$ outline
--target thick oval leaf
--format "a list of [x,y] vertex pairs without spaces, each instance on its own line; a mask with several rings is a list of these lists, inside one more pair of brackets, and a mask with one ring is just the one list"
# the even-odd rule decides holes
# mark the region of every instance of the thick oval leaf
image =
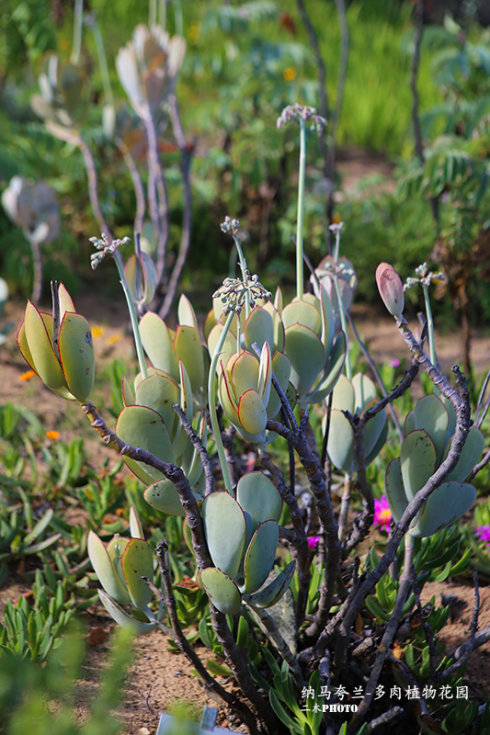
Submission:
[[100,583],[109,596],[121,604],[128,604],[130,601],[129,595],[118,576],[104,544],[94,532],[90,530],[88,535],[87,548],[90,561]]
[[273,321],[273,349],[281,352],[284,350],[285,338],[284,326],[279,312],[272,302],[267,302],[263,308],[271,314]]
[[308,327],[298,324],[293,324],[285,330],[285,352],[291,364],[291,375],[290,379],[299,395],[304,398],[312,387],[325,365],[325,351],[320,339],[316,333]]
[[377,456],[381,450],[385,443],[388,436],[388,423],[389,422],[385,421],[382,429],[377,440],[371,450],[365,456],[365,463],[367,467]]
[[411,410],[407,413],[404,424],[403,431],[405,437],[411,432],[417,429],[416,421],[415,410]]
[[70,392],[82,403],[87,400],[93,389],[95,373],[95,360],[92,336],[89,324],[82,315],[69,312],[66,312],[61,322],[59,333],[59,352],[62,369]]
[[264,406],[267,406],[269,402],[271,386],[271,355],[269,346],[267,342],[265,342],[261,352],[259,368],[259,375],[257,387],[257,391]]
[[258,592],[250,596],[248,600],[249,604],[255,607],[266,608],[273,605],[279,601],[289,586],[294,575],[296,562],[292,560],[271,583]]
[[294,324],[298,324],[306,326],[313,330],[317,335],[321,335],[322,320],[319,308],[319,301],[316,302],[317,307],[305,300],[295,299],[283,309],[281,316],[285,329]]
[[101,590],[98,591],[100,600],[109,614],[119,626],[129,628],[137,634],[145,634],[150,632],[155,628],[156,623],[150,622],[146,623],[136,619],[130,615],[114,600],[107,594]]
[[203,349],[197,328],[181,325],[176,329],[174,344],[174,349],[177,359],[183,362],[190,380],[193,394],[196,394],[202,387],[205,379],[204,372],[204,366]]
[[213,492],[204,499],[202,507],[202,513],[206,538],[210,554],[214,564],[226,574],[233,578],[237,575],[243,551],[246,527],[245,517],[243,511],[231,495],[226,492]]
[[52,390],[56,391],[64,388],[68,392],[65,377],[58,359],[53,350],[52,343],[52,318],[49,314],[42,315],[33,304],[29,301],[26,306],[24,322],[24,334],[33,367],[45,385]]
[[[127,406],[120,412],[116,425],[116,433],[123,441],[135,447],[147,450],[163,461],[174,462],[174,453],[168,432],[160,415],[152,409],[142,406]],[[124,460],[128,466],[145,484],[149,484],[153,481],[162,477],[161,473],[152,467],[141,462],[133,460],[125,456]]]
[[260,522],[272,519],[278,523],[282,512],[283,503],[281,495],[270,479],[265,476],[262,472],[256,471],[247,474],[241,477],[237,484],[236,499],[243,511],[249,514],[253,522],[255,531]]
[[173,342],[171,335],[164,321],[156,314],[152,312],[147,312],[142,318],[139,323],[141,338],[144,349],[154,367],[158,368],[164,371],[177,381],[179,377],[178,370],[178,362],[174,353]]
[[153,553],[151,547],[144,540],[133,538],[127,545],[121,557],[121,567],[130,597],[135,607],[142,610],[146,607],[152,598],[153,594],[147,583],[140,577],[145,576],[152,580],[153,574]]
[[197,329],[198,325],[197,318],[193,307],[189,299],[183,294],[182,294],[179,300],[178,307],[178,318],[179,324],[188,326],[193,327]]
[[423,397],[417,403],[415,409],[415,423],[417,429],[424,429],[428,434],[432,440],[436,449],[438,462],[441,461],[446,442],[446,437],[449,421],[448,413],[442,401],[436,395],[432,394]]
[[167,479],[163,479],[155,482],[148,486],[144,492],[144,498],[148,504],[157,510],[175,516],[184,516],[185,514],[177,491],[171,481]]
[[352,384],[355,394],[355,411],[361,414],[365,409],[376,397],[376,388],[372,380],[367,376],[361,373],[358,373],[352,377]]
[[240,396],[238,407],[238,416],[240,424],[245,430],[249,434],[261,435],[265,430],[267,422],[267,414],[266,409],[259,396],[256,390],[248,390]]
[[331,411],[330,426],[327,448],[328,454],[334,466],[343,471],[351,473],[353,466],[353,431],[348,419],[337,409]]
[[437,455],[434,443],[427,433],[423,430],[416,430],[409,433],[402,443],[400,462],[401,462],[401,470],[405,492],[409,501],[413,499],[415,495],[425,484],[434,472],[436,465],[436,459]]
[[131,505],[129,514],[130,532],[131,537],[140,539],[144,540],[144,535],[142,526],[137,512],[133,505],[132,507]]
[[355,392],[351,381],[344,375],[341,374],[335,386],[332,396],[332,408],[335,409],[348,411],[353,415],[355,408]]
[[60,313],[60,319],[62,319],[65,312],[76,312],[76,308],[70,295],[63,283],[60,283],[58,289],[58,294]]
[[249,389],[257,389],[259,374],[259,360],[252,352],[244,351],[231,357],[227,365],[227,372],[233,385],[233,389],[236,396],[239,396]]
[[385,489],[391,511],[395,521],[399,521],[403,514],[408,504],[408,499],[404,489],[399,458],[394,458],[389,464],[386,470],[385,477]]
[[260,524],[252,537],[245,556],[244,569],[244,573],[245,581],[243,591],[247,593],[252,593],[258,590],[265,582],[273,566],[276,554],[278,538],[278,523],[271,519]]
[[[459,459],[454,469],[449,474],[447,480],[451,480],[464,481],[473,469],[479,460],[483,452],[485,442],[483,433],[473,426],[470,429]],[[446,448],[445,457],[449,451],[450,443]]]
[[[385,411],[384,409],[377,413],[371,420],[366,423],[364,430],[364,450],[366,459],[370,455],[379,438],[382,433],[387,421]],[[377,402],[373,401],[373,405]],[[369,408],[370,406],[365,407]]]
[[248,349],[252,351],[255,343],[260,351],[266,341],[269,345],[272,352],[274,344],[274,328],[273,319],[270,313],[260,306],[256,306],[250,313],[248,317],[245,321],[243,332],[244,332],[245,343]]
[[469,510],[475,501],[477,494],[475,489],[471,484],[454,481],[444,483],[433,492],[422,508],[415,528],[414,535],[421,536],[429,536],[441,529],[450,525],[456,521]]
[[[231,357],[236,353],[237,341],[236,333],[234,333],[231,328],[227,333],[221,349],[221,360],[225,366]],[[221,337],[223,330],[223,326],[221,323],[217,323],[210,332],[207,343],[210,356],[213,357]]]
[[314,389],[310,397],[311,403],[321,402],[331,391],[337,383],[341,375],[345,360],[346,354],[346,340],[344,332],[340,332],[331,351],[328,364]]
[[139,382],[135,393],[136,405],[145,406],[154,410],[161,416],[171,436],[173,435],[178,419],[178,418],[172,406],[179,401],[179,389],[175,380],[169,375],[161,372],[150,375]]
[[211,602],[221,613],[233,615],[239,612],[241,604],[241,597],[238,588],[231,578],[218,568],[209,567],[203,570],[200,575],[201,583]]

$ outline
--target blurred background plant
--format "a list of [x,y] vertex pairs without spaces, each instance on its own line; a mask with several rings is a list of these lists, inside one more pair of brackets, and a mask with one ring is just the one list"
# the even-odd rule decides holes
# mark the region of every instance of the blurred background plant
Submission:
[[[192,242],[182,274],[184,286],[202,294],[228,266],[227,247],[215,226],[225,210],[237,213],[248,236],[247,255],[251,269],[264,271],[265,282],[280,279],[291,286],[291,191],[294,187],[296,158],[293,134],[286,132],[285,146],[279,144],[274,123],[281,109],[294,98],[318,107],[322,79],[329,124],[325,140],[312,137],[306,206],[307,253],[315,263],[329,252],[329,236],[317,215],[326,211],[326,200],[334,194],[329,214],[348,223],[343,253],[355,261],[360,277],[359,298],[369,303],[376,301],[370,274],[383,258],[405,273],[430,256],[450,273],[448,293],[434,309],[453,322],[455,306],[464,322],[472,325],[488,317],[490,307],[483,283],[488,225],[487,163],[489,90],[487,31],[478,24],[480,10],[469,3],[456,7],[459,23],[426,13],[418,63],[417,92],[425,156],[422,166],[413,140],[411,76],[416,20],[411,2],[353,2],[339,11],[333,3],[256,0],[246,3],[168,4],[164,23],[169,34],[184,37],[187,49],[176,85],[185,139],[159,115],[155,119],[160,136],[158,152],[167,192],[167,222],[162,229],[153,214],[142,229],[142,243],[169,239],[165,280],[178,259],[179,243],[187,241],[190,218],[183,205],[186,174],[192,199]],[[94,160],[99,179],[100,211],[116,236],[131,233],[136,202],[124,161],[140,169],[147,156],[142,130],[119,104],[122,92],[115,62],[118,50],[128,41],[136,25],[152,20],[139,4],[126,0],[111,14],[103,2],[94,0],[80,22],[71,6],[34,0],[10,2],[0,26],[4,41],[0,68],[3,135],[0,145],[2,188],[16,175],[44,181],[55,189],[62,213],[62,230],[55,247],[44,245],[45,279],[56,273],[72,291],[95,276],[88,271],[87,233],[93,231],[85,178],[74,144],[53,139],[29,105],[39,74],[56,74],[45,62],[57,54],[59,71],[77,68],[69,83],[81,84],[83,104],[77,107],[77,127]],[[33,282],[29,251],[6,219],[0,215],[1,270],[13,294],[30,292]],[[348,163],[361,150],[368,151],[369,163],[355,185],[342,179]],[[397,192],[382,175],[399,163]],[[439,224],[433,223],[427,198],[439,200]],[[81,40],[76,60],[72,33],[78,22]],[[302,10],[313,25],[316,49]],[[333,158],[326,176],[325,151]],[[186,244],[177,270],[184,266]],[[199,266],[199,283],[191,276]],[[73,260],[81,264],[74,275]],[[435,16],[440,25],[429,25]]]

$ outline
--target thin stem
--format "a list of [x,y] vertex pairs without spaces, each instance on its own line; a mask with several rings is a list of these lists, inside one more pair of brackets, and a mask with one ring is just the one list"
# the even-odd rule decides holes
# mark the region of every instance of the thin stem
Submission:
[[[176,94],[172,92],[169,98],[169,106],[173,130],[181,155],[180,165],[182,174],[183,188],[183,206],[182,227],[179,252],[172,269],[171,275],[167,280],[167,289],[163,305],[159,313],[165,319],[170,310],[187,257],[191,242],[192,220],[192,195],[190,175],[194,146],[187,143],[180,119],[180,113]],[[162,181],[161,190],[166,194],[165,184],[162,173]],[[168,206],[165,211],[168,212]]]
[[429,352],[430,359],[433,365],[437,366],[438,364],[435,350],[434,335],[434,325],[430,301],[429,288],[427,284],[422,284],[426,314],[428,334]]
[[179,621],[175,599],[173,592],[169,567],[166,560],[166,542],[162,540],[157,545],[157,553],[165,594],[165,601],[174,633],[174,639],[180,650],[195,668],[208,690],[218,695],[231,707],[235,710],[249,727],[254,724],[254,718],[249,708],[234,695],[226,691],[209,673],[185,636]]
[[75,0],[74,15],[73,40],[73,44],[71,58],[71,63],[75,65],[79,64],[81,49],[83,14],[83,0]]
[[297,289],[297,297],[300,301],[303,297],[304,279],[303,248],[304,220],[305,196],[305,175],[306,153],[306,128],[304,119],[300,116],[299,120],[300,130],[300,148],[299,165],[298,188],[297,222],[296,243],[296,267]]
[[149,0],[149,5],[148,24],[149,28],[156,24],[157,20],[157,0]]
[[351,497],[352,479],[350,474],[346,472],[344,480],[344,491],[342,497],[338,523],[339,527],[339,539],[342,540],[344,536],[346,529]]
[[[237,251],[241,270],[242,274],[242,279],[245,284],[249,276],[249,273],[246,261],[241,244],[238,237],[234,235],[233,238]],[[245,295],[245,313],[247,319],[250,312],[250,294],[248,290],[246,290]],[[238,348],[237,352],[240,350]],[[237,321],[240,323],[240,320]]]
[[120,279],[121,284],[126,300],[130,318],[137,355],[140,371],[143,377],[146,378],[148,374],[138,321],[136,309],[130,289],[125,276],[124,269],[121,257],[118,251],[115,251],[114,258]]
[[346,350],[345,362],[346,376],[350,381],[352,378],[352,369],[350,357],[349,346],[347,322],[341,295],[339,280],[335,273],[333,277],[339,308],[339,312],[342,330],[345,334]]
[[228,315],[217,345],[212,358],[209,371],[208,386],[208,392],[209,412],[211,424],[215,440],[218,455],[222,471],[225,488],[232,495],[232,484],[223,444],[216,411],[216,370],[219,357],[234,316],[234,312],[230,312]]
[[386,657],[403,615],[403,609],[411,588],[414,547],[412,534],[409,530],[405,537],[405,547],[404,566],[396,600],[393,610],[379,646],[375,662],[365,689],[364,697],[351,723],[351,727],[359,725],[371,705]]
[[107,103],[113,105],[114,103],[106,54],[102,35],[99,26],[95,20],[91,25],[91,27],[95,42],[101,74],[101,76]]

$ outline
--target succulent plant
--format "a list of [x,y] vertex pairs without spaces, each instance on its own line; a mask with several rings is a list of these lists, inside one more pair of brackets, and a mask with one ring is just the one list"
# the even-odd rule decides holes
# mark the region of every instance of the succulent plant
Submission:
[[17,344],[26,362],[39,376],[46,387],[64,398],[75,399],[82,403],[86,402],[93,388],[95,369],[94,349],[90,327],[86,319],[76,312],[72,299],[64,286],[61,283],[55,293],[55,306],[52,314],[40,312],[29,300],[26,307],[24,318],[19,328],[17,336]]
[[[385,489],[394,519],[399,521],[407,505],[435,472],[448,454],[454,433],[456,419],[454,410],[450,403],[433,394],[421,398],[414,409],[406,417],[400,457],[391,461],[386,470],[385,479]],[[470,429],[458,463],[445,480],[429,497],[412,523],[412,534],[418,536],[429,536],[458,520],[473,504],[476,498],[476,491],[473,485],[464,482],[482,454],[484,443],[483,434],[474,426]]]
[[128,96],[135,111],[143,119],[149,111],[154,114],[172,89],[178,72],[182,64],[185,53],[185,42],[183,38],[176,36],[172,38],[160,26],[154,25],[150,28],[139,24],[134,31],[132,41],[119,51],[116,61],[116,66],[122,86]]
[[304,294],[302,299],[295,298],[283,308],[281,294],[276,295],[275,306],[281,317],[284,329],[285,346],[284,351],[291,364],[291,382],[295,388],[300,408],[305,408],[308,404],[322,401],[333,388],[341,372],[344,363],[346,347],[345,337],[342,332],[335,337],[335,318],[330,299],[323,288],[320,299],[311,294]]
[[178,315],[179,325],[175,331],[168,328],[164,321],[155,313],[147,312],[140,321],[139,328],[144,349],[154,368],[165,372],[176,381],[180,381],[179,361],[183,364],[189,381],[193,397],[198,407],[204,408],[206,404],[207,390],[207,357],[200,338],[196,314],[189,300],[182,294],[178,306]]
[[59,207],[54,189],[42,181],[38,182],[30,181],[18,176],[14,176],[2,195],[2,203],[5,210],[13,222],[23,230],[29,240],[41,244],[45,242],[50,242],[58,237],[60,230],[60,218]]
[[133,508],[131,508],[130,515],[131,538],[123,537],[116,534],[107,545],[91,530],[88,536],[88,553],[92,566],[104,590],[99,590],[100,600],[113,619],[120,625],[133,628],[137,633],[150,632],[157,624],[148,606],[153,593],[142,577],[153,578],[153,551],[144,538],[139,521]]
[[[174,403],[180,405],[189,421],[192,417],[192,398],[189,380],[184,366],[181,361],[179,365],[180,379],[179,383],[162,370],[152,369],[146,379],[140,374],[136,377],[134,392],[126,379],[123,385],[123,396],[125,405],[119,415],[116,430],[122,440],[151,452],[161,460],[172,463],[182,468],[197,498],[201,501],[204,482],[203,466],[198,453],[187,436],[173,407]],[[144,493],[145,498],[150,505],[160,511],[174,515],[184,515],[179,496],[172,482],[164,477],[159,471],[141,462],[125,456],[125,462],[130,469],[147,487]],[[204,415],[200,415],[199,432],[201,439],[205,441],[206,427]]]
[[[375,403],[376,395],[376,388],[373,382],[365,375],[358,373],[350,380],[342,374],[339,379],[333,391],[329,433],[327,447],[329,456],[335,467],[350,474],[354,471],[354,434],[352,426],[342,411],[360,416]],[[366,466],[372,462],[379,452],[386,441],[387,431],[387,423],[386,414],[384,409],[366,423],[364,430],[364,449]]]
[[344,257],[339,258],[335,261],[332,255],[327,255],[319,264],[315,271],[315,278],[312,274],[310,281],[315,294],[319,299],[321,296],[321,287],[325,288],[331,302],[335,317],[335,329],[338,330],[341,324],[340,307],[338,301],[337,292],[334,279],[337,277],[342,301],[343,311],[349,313],[358,283],[358,279],[351,261]]
[[83,93],[85,81],[78,67],[70,63],[61,64],[56,54],[49,54],[46,59],[43,73],[39,78],[40,94],[33,95],[31,102],[32,107],[35,113],[48,123],[51,123],[62,128],[73,128],[86,111],[86,106]]
[[278,523],[282,510],[282,498],[272,482],[262,472],[253,472],[243,476],[239,481],[236,490],[236,499],[226,492],[214,492],[207,496],[202,505],[202,514],[207,543],[214,566],[206,568],[199,573],[198,580],[217,609],[226,614],[236,614],[240,609],[243,600],[255,607],[269,607],[278,601],[287,589],[294,573],[295,563],[291,562],[281,573],[265,585],[274,564],[278,539]]

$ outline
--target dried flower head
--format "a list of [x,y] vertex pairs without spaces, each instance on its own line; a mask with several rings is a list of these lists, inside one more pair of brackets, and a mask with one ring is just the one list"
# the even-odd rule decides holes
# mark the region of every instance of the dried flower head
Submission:
[[226,216],[224,221],[219,225],[223,233],[229,234],[233,236],[237,236],[239,231],[240,224],[239,220]]
[[419,283],[423,286],[430,286],[432,282],[437,283],[443,283],[447,281],[447,277],[441,272],[434,273],[433,271],[428,271],[428,266],[426,262],[416,267],[415,272],[417,277],[408,277],[404,285],[404,290],[407,290]]
[[131,240],[128,236],[121,239],[113,239],[109,240],[106,233],[102,233],[101,238],[95,237],[88,238],[90,241],[98,251],[90,256],[91,263],[91,267],[94,271],[106,255],[114,255],[118,248],[125,245]]
[[213,298],[219,298],[224,305],[224,313],[234,312],[238,314],[241,312],[246,300],[246,294],[249,293],[250,305],[251,310],[255,307],[256,301],[271,298],[271,293],[265,289],[258,279],[256,274],[252,275],[246,270],[245,279],[235,278],[227,278],[223,281],[223,285],[213,294]]
[[327,120],[318,114],[315,108],[301,105],[297,103],[296,104],[285,107],[277,121],[277,127],[278,129],[291,122],[298,122],[302,120],[310,125],[319,135],[327,125]]

